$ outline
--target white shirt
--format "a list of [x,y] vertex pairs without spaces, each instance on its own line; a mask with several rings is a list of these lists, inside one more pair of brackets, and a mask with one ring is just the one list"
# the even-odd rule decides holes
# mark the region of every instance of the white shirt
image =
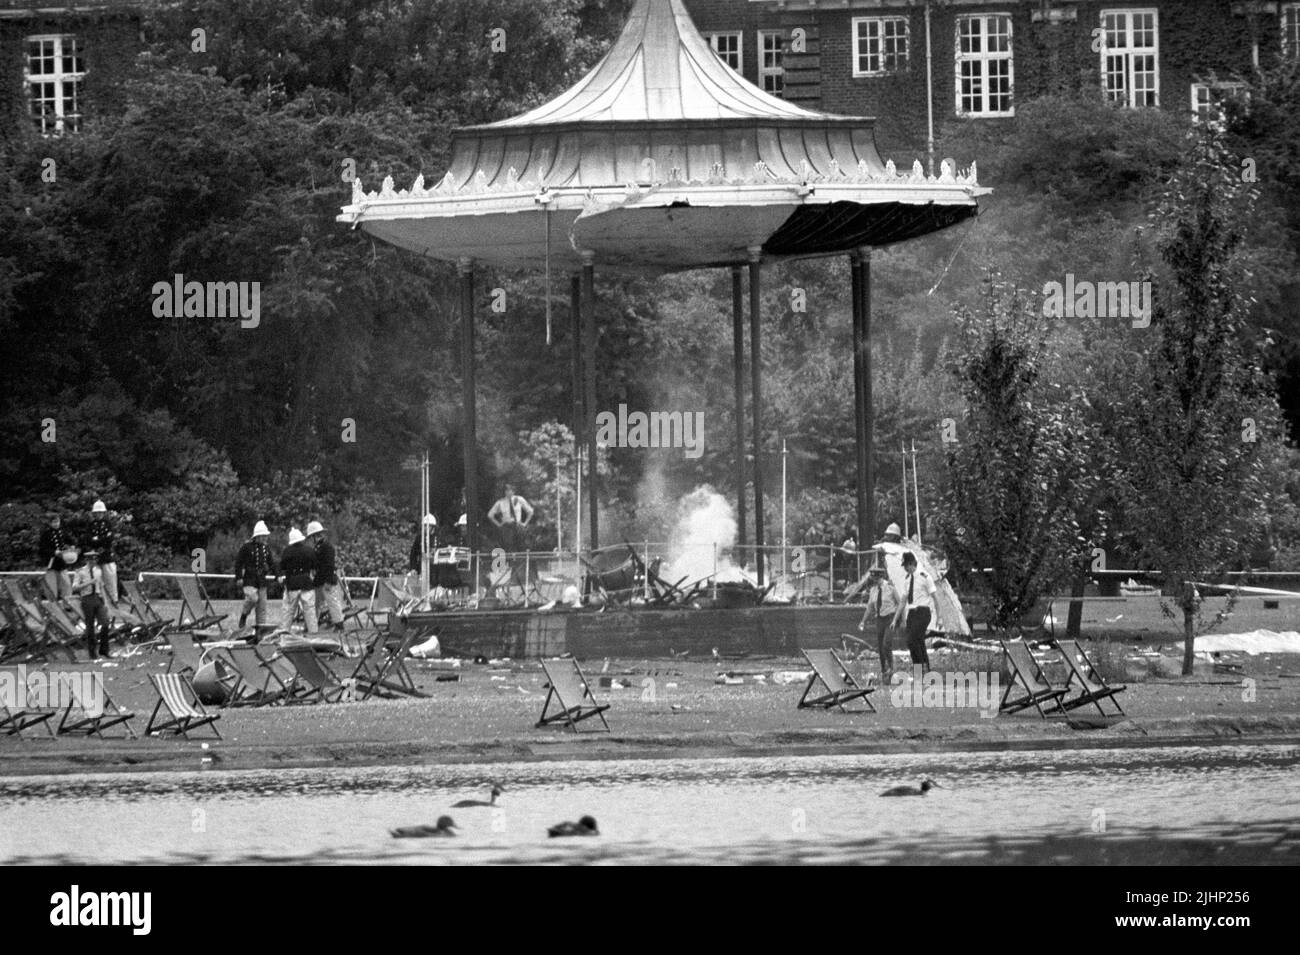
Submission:
[[499,525],[517,524],[526,525],[531,519],[533,515],[533,509],[529,502],[518,494],[512,496],[499,499],[489,513],[489,518]]
[[907,600],[907,612],[923,607],[930,610],[932,622],[938,613],[933,599],[938,590],[932,580],[918,568],[908,580],[904,583],[901,598],[905,600],[910,592],[912,598]]

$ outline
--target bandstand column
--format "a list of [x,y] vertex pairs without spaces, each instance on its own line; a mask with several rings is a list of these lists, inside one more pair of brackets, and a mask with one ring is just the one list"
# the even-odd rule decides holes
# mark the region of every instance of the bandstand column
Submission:
[[870,267],[871,251],[868,246],[851,253],[850,264],[853,281],[853,342],[855,397],[855,430],[857,493],[857,534],[860,549],[867,547],[874,539],[874,442],[870,328],[871,305]]
[[583,357],[584,399],[584,423],[587,447],[587,488],[589,511],[589,535],[590,547],[594,552],[599,546],[598,489],[597,467],[595,366],[596,330],[594,288],[594,255],[590,252],[582,252],[582,285]]
[[[571,421],[574,440],[574,457],[575,467],[580,465],[585,425],[584,400],[583,389],[584,389],[582,353],[583,344],[581,302],[581,273],[575,273],[571,276],[570,291],[571,384],[572,408],[572,417]],[[582,544],[581,540],[575,540],[575,551],[580,551]],[[581,509],[581,500],[576,500],[576,507]]]
[[745,421],[744,400],[744,300],[742,266],[732,266],[734,403],[735,417],[735,468],[737,525],[738,533],[737,543],[743,547],[746,542],[746,528],[747,524],[745,500],[746,477],[745,468],[744,425]]
[[479,546],[477,509],[478,501],[475,360],[475,333],[473,309],[473,261],[463,257],[458,263],[460,282],[462,391],[462,426],[466,511],[466,539],[472,554],[476,554]]
[[761,307],[760,301],[761,285],[761,247],[753,246],[749,250],[751,381],[754,504],[755,508],[754,533],[757,582],[760,589],[764,584],[764,558],[762,549],[764,545],[763,496],[761,440],[761,329],[760,325]]

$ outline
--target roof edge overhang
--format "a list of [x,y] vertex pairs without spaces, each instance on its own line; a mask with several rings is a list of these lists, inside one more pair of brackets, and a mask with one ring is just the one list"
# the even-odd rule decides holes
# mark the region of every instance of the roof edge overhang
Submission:
[[742,129],[758,127],[804,128],[868,128],[874,130],[877,117],[844,116],[829,114],[819,114],[807,117],[760,116],[680,119],[588,120],[508,126],[493,124],[481,124],[455,128],[451,134],[452,143],[462,137],[475,137],[485,134],[497,137],[512,135],[554,134],[569,132],[598,132],[602,133],[670,130],[675,131],[692,131],[722,129]]

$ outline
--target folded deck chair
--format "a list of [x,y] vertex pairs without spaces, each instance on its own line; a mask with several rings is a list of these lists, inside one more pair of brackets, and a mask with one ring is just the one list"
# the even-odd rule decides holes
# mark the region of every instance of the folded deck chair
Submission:
[[[611,731],[603,714],[611,706],[597,701],[577,661],[572,658],[554,661],[542,661],[542,667],[550,685],[541,716],[535,726],[540,727],[562,721],[575,732],[579,732],[578,723],[593,716],[599,717],[605,732]],[[547,716],[553,699],[557,705],[556,711]]]
[[22,738],[22,730],[38,724],[44,724],[49,731],[54,735],[47,722],[55,715],[53,711],[47,710],[11,709],[0,701],[0,734],[7,735],[16,735]]
[[85,706],[86,701],[81,698],[74,683],[69,681],[63,690],[68,694],[68,704],[64,709],[55,735],[73,735],[81,733],[105,738],[103,730],[121,724],[132,739],[138,738],[129,721],[135,717],[135,713],[125,709],[114,702],[101,681],[98,690],[101,697],[101,705],[97,712]]
[[291,682],[286,683],[284,678],[261,655],[254,646],[224,648],[218,652],[217,659],[226,663],[238,676],[226,705],[234,706],[245,705],[261,706],[277,702],[284,702],[292,696]]
[[214,626],[224,633],[225,628],[221,623],[230,615],[216,613],[197,575],[176,578],[181,594],[181,614],[178,622],[180,626],[198,630],[208,629]]
[[64,643],[63,636],[41,607],[28,599],[16,580],[6,579],[1,591],[8,616],[15,632],[15,639],[6,646],[4,658],[46,659],[55,653],[63,653],[70,660],[76,660],[72,647]]
[[[1076,680],[1080,688],[1080,694],[1072,699],[1063,699],[1060,704],[1061,708],[1068,711],[1089,704],[1095,705],[1102,716],[1125,715],[1115,696],[1126,689],[1125,685],[1110,686],[1101,678],[1076,640],[1058,640],[1056,645],[1070,672],[1064,689],[1067,697]],[[1118,714],[1107,714],[1100,703],[1108,698],[1115,707]]]
[[[876,687],[862,688],[853,678],[834,649],[801,651],[814,671],[798,703],[798,708],[820,707],[825,708],[838,707],[845,712],[845,704],[860,698],[871,712],[878,712],[868,696]],[[818,680],[823,684],[827,692],[809,699]]]
[[169,625],[164,621],[151,622],[137,613],[119,592],[119,599],[115,601],[104,595],[111,616],[123,622],[121,628],[127,638],[139,641],[155,641]]
[[54,733],[48,722],[55,714],[54,709],[29,706],[28,686],[21,668],[14,666],[0,667],[0,735],[16,735],[23,739],[22,730],[41,724],[52,737]]
[[364,687],[363,700],[374,694],[385,696],[399,694],[417,697],[428,696],[418,689],[404,662],[419,635],[417,631],[407,630],[402,632],[400,641],[395,649],[387,649],[390,634],[380,631],[350,676],[360,687]]
[[[1033,705],[1041,717],[1046,718],[1047,714],[1043,708],[1045,703],[1049,711],[1060,710],[1060,699],[1067,692],[1065,688],[1052,686],[1023,640],[1000,641],[1012,672],[1012,678],[1003,694],[999,711],[1003,713],[1014,713]],[[1019,681],[1026,693],[1012,700],[1011,695]]]
[[120,595],[125,597],[126,602],[134,614],[153,629],[155,637],[163,633],[176,625],[176,621],[168,620],[162,617],[152,606],[135,581],[121,580],[119,584]]
[[[188,679],[178,673],[149,674],[150,681],[159,697],[145,731],[146,735],[171,733],[181,735],[188,739],[188,732],[206,725],[221,739],[221,735],[215,724],[221,714],[208,714],[201,703]],[[159,711],[165,707],[170,718],[159,721]]]
[[279,655],[293,667],[299,692],[295,697],[295,702],[338,702],[349,689],[310,646],[283,647]]

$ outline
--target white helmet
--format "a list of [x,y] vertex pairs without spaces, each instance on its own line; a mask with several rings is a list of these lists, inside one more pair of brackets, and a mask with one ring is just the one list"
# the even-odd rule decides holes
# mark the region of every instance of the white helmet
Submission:
[[310,537],[311,536],[318,533],[322,533],[325,529],[321,523],[317,521],[310,521],[306,528],[306,536]]
[[91,511],[92,514],[106,514],[107,510],[106,506],[102,500],[98,500],[94,502]]
[[258,520],[255,525],[252,534],[253,537],[264,536],[269,536],[270,532],[268,527],[264,521]]
[[897,523],[890,523],[884,531],[885,534],[891,534],[897,536],[901,536],[901,530]]
[[431,513],[427,513],[424,518],[424,524],[428,526],[437,526],[437,520],[435,515]]
[[460,517],[457,522],[458,526],[467,526],[467,515],[463,513]]
[[291,545],[301,542],[305,539],[304,536],[298,528],[294,527],[289,530],[288,535],[288,544]]

